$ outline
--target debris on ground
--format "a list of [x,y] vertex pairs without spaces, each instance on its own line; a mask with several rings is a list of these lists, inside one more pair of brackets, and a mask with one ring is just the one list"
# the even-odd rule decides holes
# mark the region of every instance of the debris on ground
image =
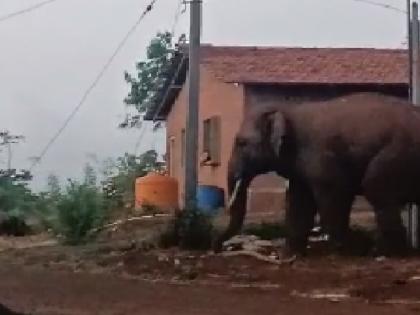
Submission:
[[238,235],[233,237],[229,240],[223,243],[223,249],[228,252],[233,251],[251,251],[268,256],[275,254],[278,249],[274,246],[272,241],[262,240],[254,235]]
[[346,300],[352,297],[346,292],[325,292],[318,290],[314,290],[313,292],[307,293],[303,293],[295,291],[294,291],[290,294],[293,296],[304,298],[317,299],[324,299],[333,302],[338,302]]
[[282,259],[282,256],[280,252],[280,248],[284,246],[279,247],[280,244],[284,245],[284,239],[274,240],[273,241],[267,240],[262,240],[254,235],[238,235],[223,243],[224,252],[223,250],[222,255],[226,257],[239,256],[241,255],[246,256],[250,256],[262,261],[278,265],[286,263],[292,263],[297,257],[290,257],[286,259]]

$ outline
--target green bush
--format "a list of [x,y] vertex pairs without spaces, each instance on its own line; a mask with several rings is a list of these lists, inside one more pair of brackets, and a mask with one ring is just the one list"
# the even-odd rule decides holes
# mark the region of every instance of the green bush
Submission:
[[19,210],[13,210],[8,213],[4,217],[0,224],[0,230],[2,234],[14,236],[24,236],[30,233],[30,229],[26,222],[26,218],[24,213]]
[[183,249],[192,250],[203,250],[210,249],[211,247],[212,240],[214,229],[211,218],[197,209],[188,209],[178,212],[173,220],[168,225],[166,229],[161,233],[159,242],[161,246],[166,247],[178,246]]
[[27,225],[26,220],[28,216],[31,212],[35,201],[35,197],[28,187],[26,183],[9,177],[0,177],[0,213],[1,217],[0,224],[0,234],[4,234],[16,236],[22,236],[28,233],[30,229]]
[[65,192],[57,202],[57,217],[58,221],[57,228],[59,232],[64,239],[65,243],[72,245],[76,245],[84,243],[94,236],[93,230],[101,225],[105,219],[106,213],[102,193],[95,187],[86,183],[82,184],[71,181]]

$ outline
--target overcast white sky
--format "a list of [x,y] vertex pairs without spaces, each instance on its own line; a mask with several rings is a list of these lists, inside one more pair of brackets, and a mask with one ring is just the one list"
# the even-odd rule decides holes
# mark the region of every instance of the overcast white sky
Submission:
[[[0,24],[0,130],[8,129],[14,133],[26,135],[26,142],[14,147],[14,157],[13,162],[15,167],[29,167],[29,156],[36,156],[70,113],[118,43],[135,21],[149,0],[60,0],[55,3]],[[230,45],[246,45],[362,47],[402,47],[406,34],[406,22],[403,14],[350,0],[203,0],[203,42]],[[88,155],[94,153],[101,159],[118,156],[126,152],[133,152],[139,130],[121,131],[115,128],[125,114],[123,100],[128,90],[123,78],[123,70],[132,70],[136,60],[144,56],[145,47],[158,30],[170,29],[173,23],[178,0],[158,0],[154,9],[146,18],[120,54],[81,110],[52,148],[35,171],[37,187],[42,187],[48,174],[55,173],[63,178],[77,176],[88,159]],[[39,2],[41,0],[0,0],[0,16]],[[155,148],[163,152],[164,146],[164,136],[162,132],[155,137],[149,131],[145,136],[139,151]],[[177,28],[177,34],[188,30],[188,14],[183,14]],[[376,0],[404,9],[406,0]],[[5,166],[5,154],[0,152],[0,168]],[[158,140],[158,146],[153,145],[154,139]]]

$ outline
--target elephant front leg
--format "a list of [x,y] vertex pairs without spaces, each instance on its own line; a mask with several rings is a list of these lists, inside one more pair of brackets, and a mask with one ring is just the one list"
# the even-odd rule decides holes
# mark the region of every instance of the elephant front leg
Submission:
[[298,253],[304,255],[306,252],[309,234],[314,225],[316,209],[312,193],[307,185],[298,180],[290,180],[289,189],[286,200],[286,222],[288,229],[287,249],[290,254]]
[[327,186],[317,185],[314,189],[314,193],[316,202],[320,216],[321,221],[321,225],[324,231],[326,231],[330,239],[330,243],[333,249],[342,249],[346,247],[348,243],[351,207],[355,196],[354,191],[344,186],[344,187],[337,184],[333,185],[325,185]]

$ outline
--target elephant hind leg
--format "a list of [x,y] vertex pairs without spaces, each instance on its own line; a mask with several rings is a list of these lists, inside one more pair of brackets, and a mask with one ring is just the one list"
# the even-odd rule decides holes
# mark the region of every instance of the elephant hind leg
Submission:
[[370,184],[366,190],[365,195],[367,199],[374,208],[377,226],[379,231],[379,242],[378,247],[380,254],[391,255],[397,255],[404,254],[408,249],[406,230],[403,224],[401,216],[401,211],[404,205],[397,201],[392,193],[379,193],[384,190],[377,188],[375,189],[376,186]]
[[408,247],[405,228],[402,222],[400,210],[402,206],[387,204],[389,205],[374,205],[376,219],[380,234],[379,249],[383,254],[388,255],[399,255],[404,254],[408,251]]

